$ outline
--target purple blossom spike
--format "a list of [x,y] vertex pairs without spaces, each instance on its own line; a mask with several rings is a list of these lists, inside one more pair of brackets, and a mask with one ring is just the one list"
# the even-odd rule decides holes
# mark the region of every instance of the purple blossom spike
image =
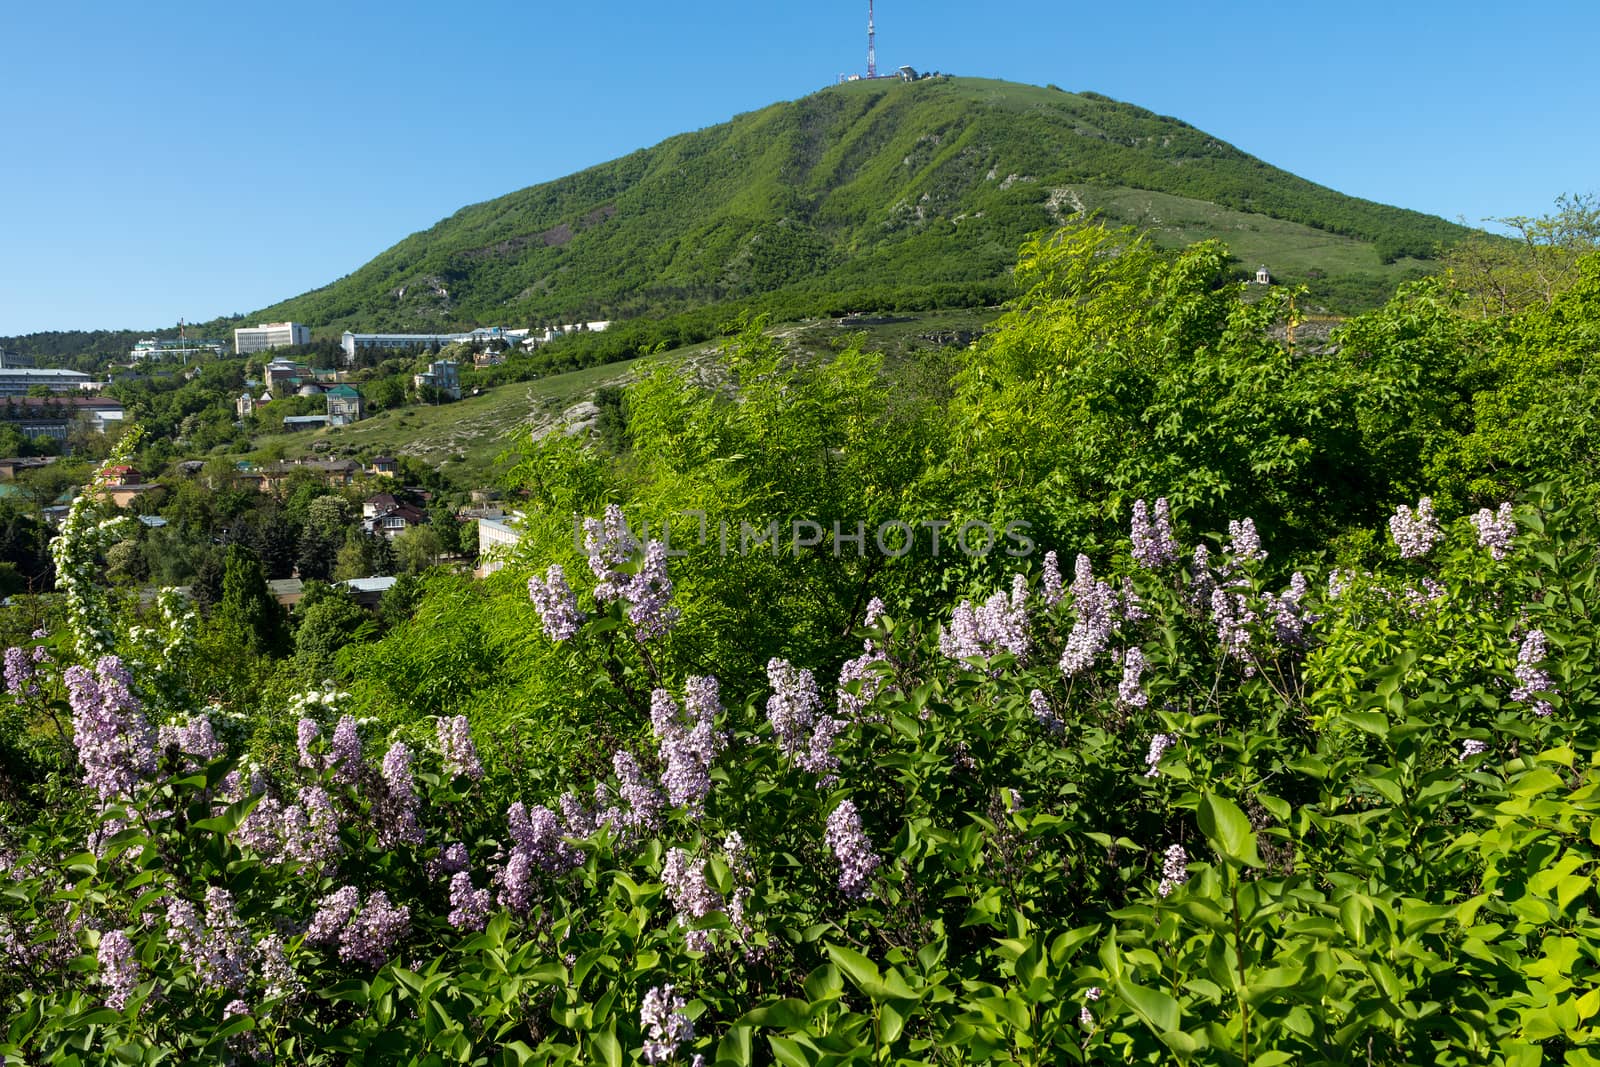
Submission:
[[37,673],[29,650],[14,646],[6,650],[4,660],[4,674],[7,690],[12,695],[22,697],[36,695],[40,689],[35,679]]
[[1174,843],[1165,850],[1162,877],[1158,886],[1158,894],[1163,897],[1167,897],[1188,879],[1186,850],[1180,845]]
[[336,943],[342,931],[354,913],[360,899],[359,891],[355,886],[345,885],[322,899],[307,928],[306,939],[313,943],[326,945]]
[[391,905],[383,889],[372,892],[358,914],[343,931],[340,941],[340,958],[347,962],[360,962],[375,968],[381,967],[408,933],[410,914],[408,907]]
[[869,601],[865,611],[863,625],[868,628],[875,626],[887,611],[884,601],[878,597],[874,596]]
[[1087,556],[1080,553],[1075,563],[1075,577],[1071,587],[1075,617],[1074,625],[1066,641],[1059,667],[1069,677],[1086,671],[1096,658],[1108,646],[1114,626],[1114,595],[1108,584],[1093,577],[1092,566]]
[[357,722],[350,714],[342,715],[335,727],[330,746],[330,756],[335,769],[335,780],[345,785],[353,785],[359,782],[364,768],[362,761],[362,747]]
[[685,944],[691,951],[708,952],[712,947],[712,931],[692,929],[697,922],[724,910],[724,901],[719,892],[711,884],[707,876],[704,862],[683,849],[675,847],[669,850],[664,862],[661,879],[667,895],[677,911],[677,921],[685,928]]
[[840,865],[838,887],[844,895],[852,899],[861,899],[868,895],[870,879],[881,862],[864,830],[855,805],[848,799],[841,802],[828,817],[824,843]]
[[719,745],[714,726],[715,717],[721,710],[717,679],[709,676],[693,676],[686,680],[686,722],[667,690],[657,688],[652,695],[652,725],[659,742],[659,757],[663,766],[662,784],[670,804],[684,808],[696,816],[703,814],[705,800],[711,788],[710,768]]
[[880,651],[872,650],[845,662],[841,667],[836,693],[837,707],[842,718],[848,721],[863,721],[865,712],[881,692],[884,681],[883,675],[874,668],[875,664],[886,662],[886,656]]
[[375,812],[380,847],[392,849],[402,844],[419,845],[424,842],[424,834],[419,822],[417,811],[418,800],[411,768],[412,757],[409,747],[403,742],[395,742],[386,753],[382,765],[383,792],[375,806]]
[[665,798],[660,790],[650,783],[632,753],[620,751],[613,755],[613,769],[618,779],[620,797],[629,808],[623,819],[623,827],[627,830],[650,834],[660,829]]
[[1400,505],[1389,521],[1390,532],[1402,558],[1408,559],[1424,557],[1442,538],[1443,534],[1434,515],[1431,498],[1423,496],[1414,511],[1407,505]]
[[297,746],[299,754],[299,765],[316,771],[325,766],[323,758],[313,751],[314,745],[321,737],[321,729],[315,721],[309,718],[301,718],[297,724]]
[[126,933],[121,930],[112,930],[102,934],[97,952],[97,960],[100,968],[99,981],[107,990],[106,1005],[116,1011],[122,1011],[138,983],[139,966],[134,954],[134,946]]
[[576,596],[566,581],[562,565],[554,564],[549,567],[543,580],[536,575],[528,580],[529,596],[540,616],[546,636],[555,641],[564,641],[576,635],[587,616],[578,608]]
[[1046,695],[1040,689],[1032,689],[1029,695],[1029,704],[1035,720],[1053,734],[1059,735],[1064,733],[1065,725],[1051,707]]
[[450,885],[450,901],[452,908],[447,919],[456,929],[480,931],[485,927],[490,910],[490,892],[486,889],[474,889],[470,873],[465,870],[454,873]]
[[642,1049],[643,1060],[652,1065],[666,1063],[675,1057],[680,1046],[694,1038],[693,1022],[685,1012],[687,1001],[676,993],[674,984],[666,984],[651,989],[645,994],[640,1013],[640,1025],[648,1037]]
[[565,840],[566,836],[582,837],[588,834],[567,833],[555,813],[545,806],[535,806],[531,812],[519,801],[509,806],[507,814],[510,835],[514,843],[514,857],[519,854],[543,871],[553,874],[566,873],[582,863],[582,853]]
[[1510,552],[1517,531],[1512,505],[1506,501],[1494,513],[1485,507],[1470,518],[1477,531],[1479,546],[1487,549],[1494,560],[1499,561],[1506,559]]
[[1125,705],[1133,707],[1145,707],[1148,703],[1148,697],[1141,688],[1141,677],[1147,665],[1147,661],[1141,649],[1136,646],[1128,649],[1123,659],[1123,673],[1118,690],[1119,700]]
[[1461,744],[1461,751],[1456,761],[1463,762],[1470,758],[1484,754],[1489,750],[1486,743],[1477,739],[1464,739]]
[[1133,506],[1131,529],[1132,556],[1139,565],[1148,569],[1157,569],[1175,562],[1178,557],[1178,547],[1172,531],[1168,502],[1165,497],[1157,499],[1155,507],[1155,522],[1151,522],[1146,502],[1140,498]]
[[767,714],[783,754],[792,761],[798,761],[808,749],[813,729],[821,704],[814,677],[810,669],[796,669],[788,661],[774,658],[767,665],[768,680],[773,692],[767,703]]
[[1063,579],[1060,571],[1056,552],[1052,550],[1045,554],[1041,575],[1041,583],[1044,601],[1047,607],[1053,607],[1060,602],[1064,595]]
[[1303,602],[1309,588],[1308,581],[1301,572],[1297,571],[1292,574],[1289,588],[1275,598],[1268,593],[1264,599],[1272,612],[1275,637],[1279,644],[1287,648],[1301,648],[1307,644],[1306,631],[1308,626],[1318,618],[1306,612]]
[[1147,770],[1144,776],[1148,778],[1154,778],[1159,776],[1159,764],[1166,751],[1175,744],[1176,739],[1173,735],[1165,733],[1157,733],[1151,739],[1148,752],[1146,758]]
[[443,769],[448,776],[463,775],[475,781],[481,779],[484,774],[470,730],[467,716],[459,715],[448,719],[441,717],[438,721],[438,738],[443,760]]
[[1262,548],[1260,539],[1252,519],[1248,517],[1242,520],[1229,520],[1229,542],[1227,554],[1235,564],[1263,562],[1268,556]]
[[598,581],[593,593],[599,603],[604,604],[623,598],[630,578],[620,569],[632,559],[639,546],[638,542],[629,529],[620,507],[610,504],[606,509],[603,521],[591,519],[584,520],[585,547],[591,569]]
[[1536,693],[1558,693],[1551,676],[1542,665],[1547,656],[1546,636],[1541,629],[1532,629],[1526,635],[1520,647],[1514,674],[1518,684],[1510,691],[1511,700],[1529,704],[1535,715],[1546,718],[1555,710],[1548,700],[1534,699]]
[[664,542],[652,541],[646,546],[644,558],[639,571],[627,585],[624,595],[629,604],[629,617],[639,637],[648,639],[664,636],[674,627],[680,615],[679,609],[670,605],[673,594],[673,584],[667,573],[666,554],[667,548]]
[[102,802],[131,795],[141,780],[155,772],[157,764],[157,731],[145,717],[138,702],[130,692],[131,677],[116,656],[102,656],[93,673],[80,666],[69,667],[64,676],[72,711],[73,739],[84,771],[83,784],[96,791]]
[[1259,620],[1244,594],[1232,593],[1223,588],[1216,588],[1212,590],[1211,608],[1219,639],[1224,656],[1237,656],[1246,661],[1248,668],[1251,639],[1249,627]]

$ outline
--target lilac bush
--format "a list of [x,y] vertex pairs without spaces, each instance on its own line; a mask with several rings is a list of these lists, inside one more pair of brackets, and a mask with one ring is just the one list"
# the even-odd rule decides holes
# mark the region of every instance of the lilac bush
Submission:
[[1442,540],[1443,534],[1435,517],[1431,498],[1424,496],[1419,501],[1415,510],[1406,505],[1400,505],[1388,522],[1391,535],[1402,559],[1413,559],[1425,556]]

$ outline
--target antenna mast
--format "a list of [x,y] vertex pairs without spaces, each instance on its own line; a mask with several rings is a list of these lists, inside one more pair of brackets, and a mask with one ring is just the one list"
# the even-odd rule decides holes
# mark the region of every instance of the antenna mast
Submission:
[[867,55],[867,79],[876,79],[875,36],[875,26],[873,0],[869,0],[868,46]]

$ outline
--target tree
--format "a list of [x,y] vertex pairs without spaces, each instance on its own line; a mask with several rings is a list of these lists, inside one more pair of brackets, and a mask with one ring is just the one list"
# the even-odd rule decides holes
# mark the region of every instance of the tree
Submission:
[[295,634],[294,653],[297,668],[308,683],[315,684],[335,676],[337,652],[346,645],[365,638],[375,630],[375,622],[345,591],[318,585],[307,588],[307,598],[301,602],[299,624]]
[[221,597],[215,617],[217,628],[240,648],[259,655],[277,655],[286,650],[287,640],[283,611],[268,591],[261,561],[253,552],[239,544],[228,545],[225,558]]
[[433,565],[444,550],[441,538],[430,526],[414,526],[400,533],[394,540],[395,559],[405,573],[417,573]]
[[1487,317],[1515,312],[1537,303],[1548,305],[1578,281],[1576,267],[1584,254],[1600,248],[1600,201],[1592,194],[1559,196],[1554,213],[1537,217],[1515,216],[1488,220],[1510,230],[1511,237],[1477,234],[1454,247],[1443,257],[1450,288],[1463,296],[1478,317]]

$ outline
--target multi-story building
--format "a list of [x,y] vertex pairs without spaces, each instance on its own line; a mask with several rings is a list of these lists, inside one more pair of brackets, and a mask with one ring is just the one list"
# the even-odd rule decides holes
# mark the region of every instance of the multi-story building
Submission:
[[71,370],[51,368],[8,368],[0,369],[0,397],[13,396],[25,396],[33,386],[44,385],[55,393],[75,393],[91,387],[92,381],[88,374]]
[[506,559],[521,541],[523,533],[520,527],[521,514],[514,514],[508,517],[494,518],[483,517],[477,520],[479,548],[479,565],[475,573],[477,577],[484,577],[497,571],[503,567]]
[[358,390],[349,385],[339,384],[325,392],[327,421],[330,426],[343,426],[360,420],[363,416],[363,400]]
[[437,389],[456,401],[462,397],[457,363],[452,360],[442,360],[429,363],[427,371],[413,376],[414,385],[417,389],[430,388]]
[[500,327],[482,327],[467,332],[428,334],[384,334],[376,333],[366,334],[347,331],[341,336],[347,364],[353,362],[359,349],[368,348],[405,351],[431,348],[461,342],[480,344],[508,344],[527,331],[510,331]]
[[180,359],[185,362],[189,357],[207,354],[222,356],[226,351],[225,341],[209,339],[166,339],[146,338],[137,342],[130,353],[131,362],[158,362],[170,359]]
[[66,441],[74,425],[83,424],[102,434],[113,426],[122,424],[125,414],[124,406],[118,401],[107,398],[74,396],[30,397],[13,394],[0,399],[0,422],[11,424],[24,436],[30,438],[43,436],[62,442]]
[[35,366],[33,357],[8,352],[0,347],[0,369],[31,368]]
[[293,322],[265,323],[250,328],[237,328],[234,332],[234,353],[241,355],[283,347],[290,347],[309,344],[312,338],[309,327]]

